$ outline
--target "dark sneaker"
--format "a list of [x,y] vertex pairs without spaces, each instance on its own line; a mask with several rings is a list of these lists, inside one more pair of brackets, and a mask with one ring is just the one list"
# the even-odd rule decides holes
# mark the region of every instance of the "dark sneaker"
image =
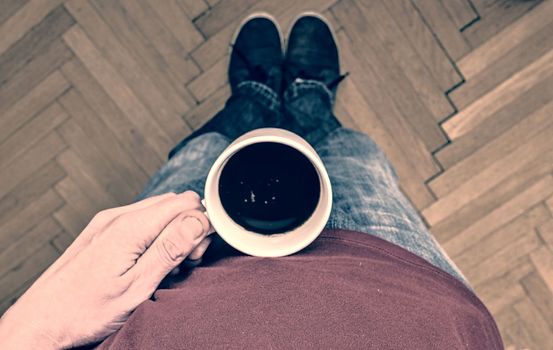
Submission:
[[282,70],[281,72],[283,58],[281,34],[278,26],[270,16],[264,13],[254,14],[254,15],[245,21],[238,31],[231,45],[232,49],[229,66],[229,80],[233,93],[236,92],[236,88],[242,81],[256,81],[268,86],[276,92],[280,94],[282,83]]
[[337,86],[346,75],[340,75],[340,69],[338,49],[330,26],[322,16],[314,13],[307,13],[300,16],[293,25],[288,37],[284,68],[284,83],[286,87],[298,78],[304,79],[315,80],[322,82],[335,94]]

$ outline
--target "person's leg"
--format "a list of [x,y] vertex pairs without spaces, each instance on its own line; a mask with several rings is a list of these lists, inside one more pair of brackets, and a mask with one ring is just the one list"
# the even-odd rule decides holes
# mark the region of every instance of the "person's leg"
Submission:
[[458,269],[441,248],[422,222],[418,214],[399,188],[395,171],[385,155],[369,137],[361,133],[341,127],[332,110],[335,93],[333,83],[340,81],[337,49],[327,23],[316,17],[306,17],[295,24],[290,35],[289,46],[286,56],[285,77],[289,77],[283,99],[283,107],[287,118],[295,122],[294,130],[314,146],[326,167],[333,187],[333,207],[326,229],[345,229],[363,232],[374,235],[397,245],[421,257],[469,285]]
[[150,180],[146,187],[136,199],[139,200],[153,196],[169,192],[180,193],[188,190],[192,190],[196,192],[203,198],[205,180],[212,165],[223,150],[229,145],[230,141],[226,136],[216,132],[209,132],[192,139],[177,151],[173,155]]
[[280,118],[280,98],[276,92],[266,85],[255,81],[244,81],[239,84],[233,94],[226,103],[224,109],[219,112],[203,126],[184,139],[171,150],[169,154],[170,159],[189,142],[193,139],[201,135],[211,132],[217,132],[232,140],[249,131],[259,128],[271,126],[276,126]]
[[[328,132],[317,128],[307,129],[307,134],[298,127],[296,131],[312,144],[321,158],[328,172],[333,189],[333,207],[326,229],[345,229],[369,233],[400,246],[430,262],[468,284],[460,271],[450,259],[424,225],[416,211],[399,188],[394,168],[380,149],[367,135],[338,126]],[[317,81],[300,80],[291,84],[285,92],[284,103],[288,116],[307,126],[310,121],[322,119],[318,123],[325,125],[329,128],[336,123],[330,121],[325,124],[324,119],[333,121],[332,106],[332,95],[328,93],[325,85]]]
[[399,188],[395,171],[385,155],[369,137],[361,133],[343,128],[338,128],[315,146],[329,174],[333,188],[333,209],[326,227],[346,229],[365,232],[379,237],[402,247],[456,277],[470,286],[466,279],[425,226],[417,212]]

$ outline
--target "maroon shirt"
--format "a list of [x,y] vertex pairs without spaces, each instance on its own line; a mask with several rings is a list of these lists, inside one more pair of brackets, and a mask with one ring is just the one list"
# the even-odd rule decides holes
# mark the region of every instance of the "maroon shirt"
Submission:
[[261,258],[242,255],[235,251],[218,258],[210,258],[208,250],[202,264],[169,289],[160,289],[155,294],[155,301],[147,301],[140,305],[120,331],[114,334],[101,344],[100,349],[218,349],[222,348],[295,349],[503,349],[502,342],[495,322],[483,303],[458,280],[404,249],[368,234],[349,231],[326,231],[308,247],[295,255],[279,258]]

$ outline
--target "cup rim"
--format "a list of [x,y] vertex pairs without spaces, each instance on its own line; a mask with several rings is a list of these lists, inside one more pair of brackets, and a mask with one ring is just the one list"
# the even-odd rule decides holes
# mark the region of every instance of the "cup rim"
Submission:
[[[324,228],[330,216],[332,204],[332,189],[328,174],[321,159],[311,145],[298,135],[287,130],[276,128],[261,128],[249,132],[239,137],[221,153],[212,166],[207,177],[204,193],[204,203],[213,228],[229,245],[242,252],[250,255],[264,257],[274,257],[290,255],[306,247],[316,239]],[[226,213],[218,196],[218,182],[214,184],[214,177],[219,176],[226,162],[238,151],[250,145],[262,142],[273,142],[286,145],[295,149],[307,157],[314,167],[319,177],[320,189],[319,201],[312,214],[303,224],[288,232],[270,235],[259,234],[248,230],[234,222]],[[313,219],[314,213],[317,213],[318,219]],[[212,215],[217,211],[219,215]],[[222,212],[225,217],[220,217]]]

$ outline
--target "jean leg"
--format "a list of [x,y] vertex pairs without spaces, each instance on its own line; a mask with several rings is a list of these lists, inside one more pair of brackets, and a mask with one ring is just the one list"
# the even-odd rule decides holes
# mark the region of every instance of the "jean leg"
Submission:
[[333,102],[333,94],[323,83],[313,80],[304,80],[299,78],[287,87],[284,93],[283,102],[283,128],[287,129],[301,136],[312,145],[315,144],[325,137],[328,133],[340,126],[340,124],[333,114],[332,110]]
[[232,141],[236,138],[249,131],[260,128],[267,127],[277,127],[280,121],[280,113],[281,103],[278,94],[266,85],[253,81],[244,81],[237,86],[236,91],[229,99],[226,103],[224,108],[203,126],[181,141],[169,154],[169,159],[189,142],[200,135],[210,132],[217,132],[227,137]]
[[395,244],[419,256],[457,278],[470,287],[466,279],[425,226],[415,209],[399,188],[395,171],[385,155],[369,137],[359,132],[343,128],[338,128],[314,146],[328,171],[333,189],[333,208],[326,227],[346,229],[369,233]]
[[211,132],[201,135],[191,140],[185,145],[178,150],[173,155],[150,180],[146,187],[136,199],[139,200],[149,197],[169,192],[181,193],[187,190],[192,190],[196,192],[203,198],[205,182],[207,176],[212,165],[225,148],[230,144],[230,140],[226,137],[216,132]]

